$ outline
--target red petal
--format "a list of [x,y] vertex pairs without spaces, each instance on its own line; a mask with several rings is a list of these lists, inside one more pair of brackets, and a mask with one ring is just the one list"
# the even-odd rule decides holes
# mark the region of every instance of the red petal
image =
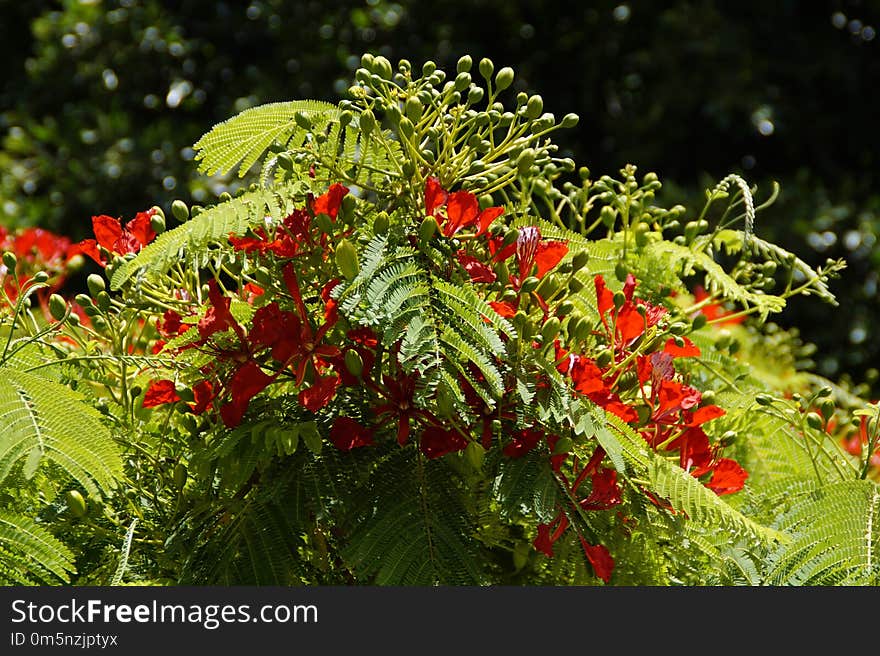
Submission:
[[542,523],[537,526],[538,533],[533,541],[533,545],[536,550],[542,552],[548,557],[552,558],[554,554],[553,549],[553,542],[551,538],[550,525]]
[[478,235],[486,233],[490,225],[500,216],[504,213],[504,206],[495,206],[493,207],[489,207],[481,211],[478,218],[479,229],[477,233]]
[[189,404],[194,414],[201,414],[211,407],[214,397],[214,392],[213,387],[210,381],[204,380],[194,386],[192,389],[194,397],[194,403]]
[[442,188],[437,177],[430,177],[426,180],[425,191],[425,197],[426,215],[433,216],[437,208],[442,205],[447,201],[449,195],[447,191]]
[[92,216],[93,230],[98,244],[110,251],[114,253],[117,242],[123,234],[123,229],[118,219],[106,215]]
[[470,192],[464,190],[460,190],[449,195],[447,205],[447,221],[443,229],[444,236],[451,237],[456,234],[459,230],[472,224],[476,221],[479,213],[479,203],[477,197]]
[[341,381],[340,377],[335,373],[331,375],[320,377],[307,389],[301,391],[298,398],[301,405],[312,412],[316,412],[325,407],[331,400],[336,393]]
[[493,301],[488,304],[501,316],[505,318],[512,318],[516,313],[517,309],[510,303],[502,301]]
[[726,458],[721,458],[713,469],[713,474],[706,486],[714,491],[719,495],[735,493],[743,488],[745,480],[748,478],[748,474],[736,461]]
[[583,537],[580,537],[581,543],[585,553],[597,576],[607,584],[609,583],[615,564],[614,560],[607,548],[603,545],[591,545],[586,542]]
[[162,379],[151,382],[146,391],[142,407],[147,408],[174,402],[180,400],[175,388],[175,383],[167,379]]
[[604,315],[614,307],[613,298],[613,292],[607,288],[604,278],[600,275],[595,275],[594,282],[597,298],[597,304],[600,316],[602,316],[604,322]]
[[333,424],[330,431],[330,439],[339,450],[347,452],[354,448],[369,446],[373,445],[372,432],[368,429],[349,417],[341,416],[336,419]]
[[107,265],[101,255],[96,239],[86,239],[72,246],[69,252],[69,257],[81,253],[89,257],[101,266]]
[[156,233],[153,229],[151,223],[151,219],[153,212],[152,210],[147,212],[140,212],[136,214],[135,218],[128,222],[125,228],[142,246],[148,244],[156,237]]
[[616,330],[622,342],[626,344],[640,335],[645,331],[646,325],[645,319],[637,310],[635,305],[630,302],[626,302],[620,310],[615,321]]
[[348,188],[339,183],[334,183],[326,193],[315,199],[312,205],[312,209],[315,215],[322,214],[327,214],[332,219],[336,219],[343,197],[349,192]]
[[555,267],[568,252],[568,247],[565,242],[557,241],[542,241],[538,244],[535,259],[537,266],[537,271],[536,275],[539,279],[547,272]]
[[446,430],[439,427],[432,426],[425,429],[422,434],[420,441],[420,447],[423,454],[427,457],[432,459],[455,452],[464,450],[468,443],[467,439],[455,430]]
[[468,274],[472,282],[477,283],[493,283],[497,278],[493,269],[474,257],[465,254],[461,249],[456,255],[459,262]]
[[511,442],[506,445],[503,449],[503,455],[513,458],[518,458],[523,456],[535,447],[545,434],[541,431],[530,429],[524,429],[515,434]]
[[698,409],[691,414],[690,418],[687,422],[687,426],[698,426],[726,414],[725,410],[716,405],[708,405]]
[[242,402],[246,405],[251,399],[273,382],[274,377],[267,374],[253,361],[248,361],[238,369],[234,373],[229,382],[228,387],[231,391],[233,401],[238,402]]
[[701,352],[699,348],[691,340],[686,337],[679,337],[683,340],[684,345],[680,347],[675,343],[675,339],[673,338],[668,339],[664,347],[663,351],[675,357],[685,357],[700,356]]

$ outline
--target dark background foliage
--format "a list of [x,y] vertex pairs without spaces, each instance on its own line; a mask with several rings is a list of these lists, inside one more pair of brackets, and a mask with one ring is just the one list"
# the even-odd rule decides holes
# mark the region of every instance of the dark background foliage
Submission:
[[832,288],[841,302],[836,308],[805,298],[794,303],[777,319],[783,326],[797,326],[804,340],[816,345],[815,370],[827,376],[872,383],[878,354],[880,307],[877,302],[880,214],[877,109],[880,98],[880,3],[858,0],[749,2],[684,0],[664,3],[556,2],[369,0],[365,2],[263,0],[251,2],[124,0],[0,1],[0,51],[4,73],[0,87],[0,224],[44,226],[82,239],[94,213],[126,217],[155,203],[167,208],[173,198],[209,203],[233,181],[198,177],[189,146],[212,125],[251,105],[298,98],[341,99],[365,51],[419,63],[429,58],[451,71],[461,54],[484,57],[517,70],[516,89],[542,94],[546,109],[560,116],[573,110],[582,118],[577,128],[557,134],[561,148],[597,177],[634,162],[641,172],[655,171],[666,184],[659,201],[699,208],[704,189],[731,172],[742,174],[766,198],[774,180],[782,184],[779,200],[759,216],[757,233],[790,249],[815,266],[829,257],[846,257],[849,267]]

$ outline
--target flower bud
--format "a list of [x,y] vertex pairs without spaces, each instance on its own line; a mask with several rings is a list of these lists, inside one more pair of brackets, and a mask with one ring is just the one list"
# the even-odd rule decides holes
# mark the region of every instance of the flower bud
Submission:
[[538,119],[541,115],[543,111],[543,100],[540,95],[534,94],[528,100],[526,106],[525,114],[526,118],[533,120]]
[[75,490],[70,490],[65,494],[69,512],[76,518],[81,518],[85,516],[87,512],[87,505],[85,499],[79,491]]
[[518,156],[516,160],[517,171],[521,175],[525,175],[534,163],[535,159],[535,151],[531,148],[525,148]]
[[618,291],[613,294],[613,304],[615,308],[619,310],[624,304],[626,300],[625,294],[621,291]]
[[384,235],[388,231],[389,227],[389,218],[387,213],[383,211],[378,214],[374,220],[373,224],[373,228],[374,234],[379,235]]
[[469,90],[468,89],[467,100],[468,104],[474,104],[478,103],[482,100],[484,93],[483,89],[479,87],[475,86],[471,86]]
[[372,110],[366,109],[359,115],[359,127],[364,136],[368,136],[376,126],[376,120]]
[[755,400],[758,404],[764,406],[770,406],[773,402],[773,397],[769,395],[764,393],[759,393],[761,394],[756,395]]
[[429,60],[423,63],[422,70],[422,75],[425,77],[431,76],[435,72],[436,68],[436,64],[432,61]]
[[561,327],[561,320],[557,317],[551,317],[543,325],[540,332],[544,344],[549,344],[559,334]]
[[358,256],[355,246],[349,241],[343,238],[338,243],[335,250],[335,257],[337,266],[340,272],[346,279],[351,280],[355,278],[359,271]]
[[33,275],[32,280],[36,283],[44,283],[48,281],[49,277],[48,273],[44,271],[38,271]]
[[824,422],[822,418],[817,412],[811,411],[806,414],[806,421],[808,425],[812,428],[816,430],[821,430],[823,426]]
[[398,129],[400,134],[406,139],[410,139],[414,133],[414,126],[411,120],[405,116],[401,117],[398,123]]
[[616,264],[615,269],[615,276],[619,282],[625,282],[629,273],[629,269],[626,262],[621,260]]
[[405,108],[404,112],[406,117],[413,123],[417,123],[421,118],[423,111],[423,105],[416,96],[410,96],[405,103]]
[[692,330],[698,330],[705,326],[708,320],[705,314],[699,313],[693,318],[692,325]]
[[542,278],[538,286],[535,291],[545,301],[553,297],[560,289],[563,283],[561,276],[555,273],[550,273]]
[[160,234],[164,232],[166,228],[166,223],[164,213],[155,212],[151,215],[150,222],[151,229],[157,234]]
[[458,59],[456,70],[458,74],[469,72],[472,66],[472,57],[469,55],[464,55]]
[[575,308],[573,303],[568,300],[564,300],[557,306],[556,311],[556,316],[560,317],[564,317],[571,313]]
[[92,297],[96,297],[101,291],[105,291],[106,287],[104,278],[100,274],[92,273],[87,278],[87,286]]
[[529,276],[523,280],[520,289],[522,293],[530,293],[536,290],[540,282],[540,279],[534,276]]
[[102,291],[97,294],[96,298],[97,304],[101,311],[105,312],[109,310],[111,302],[111,300],[109,295],[106,291]]
[[602,207],[600,211],[600,219],[603,225],[609,228],[613,226],[616,220],[617,215],[617,211],[612,207],[608,205]]
[[11,251],[7,251],[3,253],[2,260],[3,264],[9,272],[14,272],[16,268],[17,264],[17,258],[15,254]]
[[585,285],[578,277],[572,276],[568,282],[568,290],[575,294],[579,292],[583,289]]
[[512,68],[508,67],[504,67],[497,72],[495,79],[495,84],[498,91],[502,91],[507,88],[513,83],[514,77],[514,72]]
[[185,202],[179,199],[172,201],[171,209],[173,216],[180,222],[184,222],[188,220],[190,212]]
[[362,375],[364,364],[360,354],[356,351],[352,349],[346,351],[344,358],[344,362],[347,369],[353,376],[358,377]]
[[574,113],[567,113],[563,118],[561,122],[561,127],[566,129],[574,127],[578,124],[579,120],[579,116]]
[[420,243],[425,244],[433,237],[438,227],[435,217],[427,216],[423,220],[419,228],[419,239]]
[[482,77],[488,81],[491,79],[492,74],[494,70],[494,64],[490,59],[486,58],[482,58],[479,63],[479,71]]
[[613,353],[611,349],[606,348],[600,352],[596,358],[595,363],[601,370],[608,366],[612,362],[613,358]]
[[370,69],[374,74],[378,76],[383,80],[390,80],[393,73],[392,67],[390,61],[385,57],[380,55],[373,58],[372,65]]
[[574,443],[571,438],[566,436],[567,437],[562,437],[556,442],[552,452],[553,455],[560,455],[568,453],[573,449]]
[[48,306],[50,314],[56,321],[62,321],[67,313],[67,302],[58,294],[54,293],[49,296]]

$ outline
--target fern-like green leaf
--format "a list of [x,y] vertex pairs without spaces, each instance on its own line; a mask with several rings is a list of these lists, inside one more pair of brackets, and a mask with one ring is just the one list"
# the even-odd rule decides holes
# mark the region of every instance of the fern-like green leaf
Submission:
[[301,113],[311,120],[316,131],[332,120],[338,120],[339,110],[334,104],[312,100],[293,101],[270,103],[247,109],[215,126],[194,144],[200,172],[210,174],[238,169],[238,177],[243,177],[255,162],[276,142],[287,148],[288,144],[300,145],[309,131],[296,124],[295,115]]
[[71,574],[75,572],[74,557],[72,552],[45,528],[26,517],[0,510],[0,585],[56,584],[60,582],[69,583]]
[[238,197],[208,208],[182,225],[161,234],[134,258],[123,263],[113,274],[111,280],[111,289],[118,290],[137,273],[155,279],[164,274],[183,258],[195,259],[193,268],[198,269],[213,257],[209,246],[227,243],[230,233],[241,235],[250,227],[266,224],[267,216],[272,223],[277,223],[292,210],[293,189],[280,188],[276,193],[263,189],[247,192]]
[[7,479],[16,463],[24,462],[24,475],[29,478],[44,459],[51,461],[80,483],[91,494],[100,495],[99,489],[110,490],[122,474],[122,460],[118,448],[96,410],[81,400],[81,396],[63,385],[31,374],[0,366],[0,374],[5,382],[0,388],[0,423],[4,427],[0,437],[0,481]]
[[880,585],[880,487],[874,482],[862,480],[851,480],[818,486],[795,498],[792,508],[781,517],[777,528],[794,537],[789,543],[781,546],[768,559],[768,579],[776,585]]

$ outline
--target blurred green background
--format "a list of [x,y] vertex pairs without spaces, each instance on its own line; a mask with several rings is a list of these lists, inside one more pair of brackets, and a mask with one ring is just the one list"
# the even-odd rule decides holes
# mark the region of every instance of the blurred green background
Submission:
[[419,63],[429,58],[452,71],[459,56],[487,57],[518,72],[514,89],[542,94],[547,112],[580,114],[578,127],[556,134],[562,150],[594,173],[614,175],[627,162],[657,173],[665,183],[658,202],[699,210],[706,189],[729,173],[740,173],[766,198],[774,180],[782,185],[778,202],[758,216],[757,234],[776,241],[816,266],[829,257],[845,257],[849,267],[832,287],[841,304],[835,308],[808,298],[795,301],[777,320],[783,327],[797,326],[803,339],[817,347],[810,367],[831,378],[871,383],[870,395],[876,399],[879,389],[871,371],[878,361],[880,314],[877,292],[880,263],[880,158],[880,89],[880,2],[845,0],[806,2],[508,2],[504,0],[364,2],[262,0],[250,2],[124,0],[0,1],[0,54],[4,73],[0,87],[0,225],[41,226],[81,239],[87,235],[93,213],[127,217],[154,204],[167,208],[173,198],[199,203],[214,201],[230,181],[197,176],[190,145],[214,124],[245,108],[266,102],[302,98],[339,101],[350,84],[363,51]]

